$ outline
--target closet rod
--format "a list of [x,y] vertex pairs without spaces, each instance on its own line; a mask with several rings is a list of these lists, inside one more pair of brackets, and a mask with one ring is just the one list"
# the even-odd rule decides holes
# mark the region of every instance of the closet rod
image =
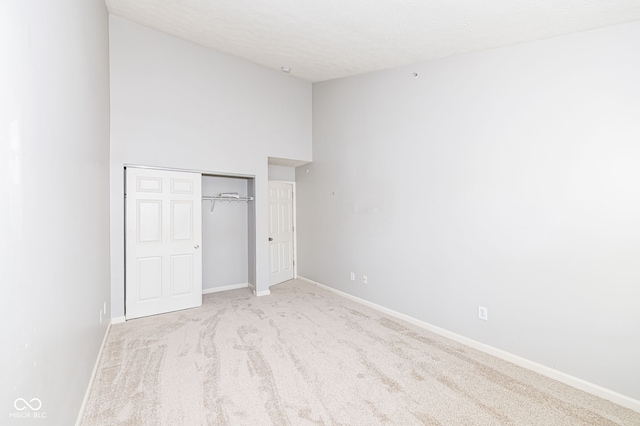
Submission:
[[202,200],[221,201],[253,201],[253,197],[231,197],[211,196],[202,196]]
[[253,197],[243,197],[223,196],[202,196],[202,200],[212,201],[211,202],[211,207],[210,214],[213,214],[213,211],[215,206],[215,202],[218,201],[229,201],[229,202],[233,201],[238,202],[242,201],[244,202],[253,201]]

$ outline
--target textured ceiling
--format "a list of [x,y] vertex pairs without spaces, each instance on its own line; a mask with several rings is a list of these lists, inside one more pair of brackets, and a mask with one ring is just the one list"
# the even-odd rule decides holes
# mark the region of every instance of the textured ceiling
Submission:
[[105,0],[110,13],[137,23],[276,69],[289,66],[292,75],[311,81],[322,81],[431,59],[545,38],[640,19],[640,0],[122,0]]

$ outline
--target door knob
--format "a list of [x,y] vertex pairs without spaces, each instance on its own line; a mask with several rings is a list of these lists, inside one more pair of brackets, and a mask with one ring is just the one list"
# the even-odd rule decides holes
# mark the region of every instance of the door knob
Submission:
[[268,241],[273,241],[273,239],[274,238],[270,237],[269,236]]
[[199,245],[197,244],[195,245],[194,246],[195,249],[199,249]]

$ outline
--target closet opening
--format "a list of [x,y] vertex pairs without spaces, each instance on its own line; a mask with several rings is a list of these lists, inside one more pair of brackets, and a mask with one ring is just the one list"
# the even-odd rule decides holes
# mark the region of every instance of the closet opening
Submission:
[[202,174],[202,293],[205,294],[241,288],[250,287],[255,281],[255,252],[256,248],[255,233],[255,189],[254,178],[223,175]]
[[221,175],[197,171],[126,165],[124,180],[124,243],[124,312],[126,320],[202,306],[202,294],[254,286],[256,275],[255,178],[251,176],[239,176]]

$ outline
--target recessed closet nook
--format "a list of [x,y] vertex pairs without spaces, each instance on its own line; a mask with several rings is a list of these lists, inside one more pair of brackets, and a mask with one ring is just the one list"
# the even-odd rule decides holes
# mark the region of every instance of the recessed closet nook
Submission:
[[[259,296],[269,295],[268,288],[257,289],[257,234],[264,231],[263,249],[267,248],[268,262],[261,271],[269,286],[295,278],[295,171],[293,167],[269,165],[268,184],[263,193],[256,194],[256,177],[249,175],[225,175],[177,169],[165,169],[132,165],[125,168],[125,320],[202,306],[202,294],[249,287]],[[256,211],[256,200],[268,203],[268,209],[258,217]]]
[[126,242],[125,258],[126,320],[201,306],[203,294],[246,287],[255,281],[255,253],[255,227],[254,177],[224,176],[177,170],[169,170],[133,166],[126,168],[125,214]]
[[[246,199],[253,197],[253,178],[206,175],[202,175],[202,288],[203,294],[248,286],[250,265],[249,250],[249,211],[253,206],[253,202]],[[219,199],[208,199],[208,197],[219,197]]]

